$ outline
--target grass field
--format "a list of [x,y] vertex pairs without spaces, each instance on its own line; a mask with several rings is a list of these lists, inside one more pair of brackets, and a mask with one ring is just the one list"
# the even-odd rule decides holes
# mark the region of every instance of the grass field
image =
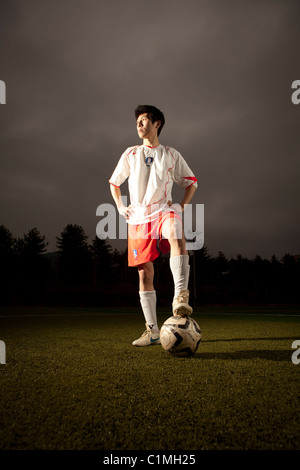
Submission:
[[[71,450],[96,449],[125,450],[220,450],[224,449],[233,450],[291,450],[300,449],[300,415],[299,410],[300,366],[292,363],[292,342],[300,338],[300,315],[289,310],[275,311],[209,311],[203,309],[193,315],[203,331],[203,340],[196,355],[191,358],[174,358],[157,345],[146,348],[133,348],[130,343],[144,331],[143,315],[136,311],[103,311],[94,309],[2,308],[0,312],[0,339],[6,343],[6,364],[0,365],[1,394],[0,407],[0,448],[9,450],[26,449]],[[158,315],[160,326],[170,314],[162,310]]]

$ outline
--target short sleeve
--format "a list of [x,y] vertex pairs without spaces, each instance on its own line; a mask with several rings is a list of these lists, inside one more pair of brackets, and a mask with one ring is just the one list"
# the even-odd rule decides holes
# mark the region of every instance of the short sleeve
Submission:
[[181,188],[186,189],[193,185],[196,187],[198,186],[197,179],[194,174],[185,160],[179,152],[176,152],[175,159],[175,164],[174,168],[173,177],[174,180]]
[[128,161],[128,157],[131,152],[131,149],[127,149],[122,155],[109,181],[110,185],[111,184],[118,187],[128,178],[130,171],[129,163]]

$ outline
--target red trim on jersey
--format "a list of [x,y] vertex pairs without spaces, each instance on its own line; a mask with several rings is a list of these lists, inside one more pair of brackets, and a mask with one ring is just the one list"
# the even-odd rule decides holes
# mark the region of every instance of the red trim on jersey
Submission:
[[117,188],[121,187],[114,184],[109,181],[110,184]]
[[129,156],[131,153],[136,154],[134,152],[139,146],[140,148],[140,145],[136,145],[138,146],[135,146],[130,150],[126,156],[126,158],[129,157]]
[[193,182],[186,188],[185,188],[186,190],[198,181],[196,177],[192,176],[194,177],[181,177],[184,179],[190,180]]

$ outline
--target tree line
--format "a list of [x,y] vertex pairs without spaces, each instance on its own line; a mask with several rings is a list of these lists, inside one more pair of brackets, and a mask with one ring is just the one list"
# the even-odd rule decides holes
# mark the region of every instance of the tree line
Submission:
[[[7,305],[92,306],[99,307],[114,306],[118,307],[139,306],[137,269],[127,267],[127,250],[114,250],[108,240],[95,237],[90,244],[82,226],[68,223],[56,240],[57,252],[47,252],[48,243],[45,237],[35,226],[20,238],[15,238],[7,227],[0,225],[0,259],[1,305]],[[296,257],[286,253],[280,261],[274,254],[269,260],[256,255],[252,260],[240,255],[228,260],[221,250],[217,256],[212,256],[205,245],[202,249],[190,253],[190,281],[191,301],[194,307],[203,305],[258,304],[299,304],[300,263]],[[158,294],[158,306],[169,306],[173,296],[173,281],[169,266],[169,255],[162,255],[155,262],[155,288]]]

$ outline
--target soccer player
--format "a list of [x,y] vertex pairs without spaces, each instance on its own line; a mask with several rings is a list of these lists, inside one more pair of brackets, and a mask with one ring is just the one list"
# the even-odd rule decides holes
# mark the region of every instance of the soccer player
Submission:
[[[154,288],[154,260],[162,253],[170,253],[170,267],[174,282],[173,315],[188,316],[193,312],[189,302],[189,293],[188,286],[190,267],[180,214],[184,209],[185,204],[189,204],[197,187],[197,179],[180,153],[174,149],[160,144],[158,138],[165,123],[164,114],[154,106],[142,105],[135,108],[135,113],[138,136],[142,139],[143,144],[128,148],[122,155],[109,181],[112,195],[120,214],[126,218],[128,225],[128,265],[137,267],[139,275],[139,292],[141,305],[146,324],[146,330],[141,337],[133,342],[133,346],[146,346],[154,344],[160,344],[160,333],[157,321],[156,304],[156,292]],[[177,183],[185,192],[180,204],[173,204],[171,194],[173,182]],[[128,178],[130,205],[126,207],[122,202],[120,186]]]

